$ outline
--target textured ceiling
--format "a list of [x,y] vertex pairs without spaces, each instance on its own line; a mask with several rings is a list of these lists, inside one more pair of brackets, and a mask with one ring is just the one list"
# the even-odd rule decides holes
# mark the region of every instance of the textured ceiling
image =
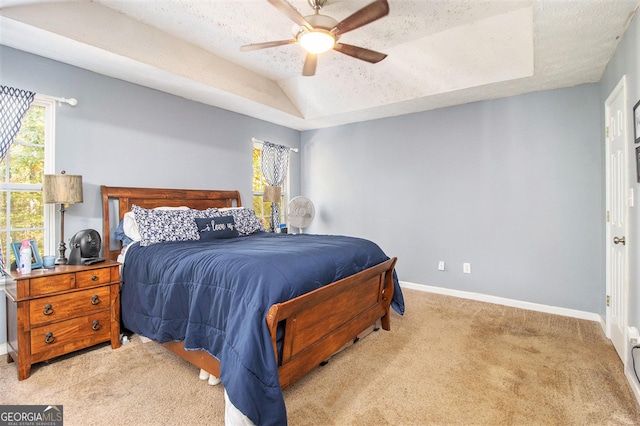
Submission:
[[[390,15],[343,35],[340,41],[388,54],[387,58],[375,65],[332,51],[320,55],[315,77],[301,77],[304,52],[297,44],[241,53],[240,45],[292,38],[292,22],[265,0],[110,0],[78,1],[0,0],[0,43],[15,48],[198,101],[301,130],[331,126],[548,89],[566,87],[599,80],[640,0],[389,0]],[[340,21],[368,4],[372,0],[329,0],[321,12]],[[303,15],[313,14],[307,0],[288,1]],[[73,98],[73,92],[58,95]]]

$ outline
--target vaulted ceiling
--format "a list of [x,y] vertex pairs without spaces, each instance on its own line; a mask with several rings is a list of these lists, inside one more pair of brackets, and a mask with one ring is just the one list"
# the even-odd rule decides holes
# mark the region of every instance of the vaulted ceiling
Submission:
[[[292,44],[241,53],[241,45],[292,38],[293,21],[266,0],[111,0],[77,1],[0,0],[0,44],[12,47],[131,82],[296,129],[305,130],[391,116],[531,92],[599,81],[639,4],[640,0],[389,0],[389,15],[342,35],[339,41],[384,53],[389,56],[375,65],[332,50],[319,55],[315,76],[302,77],[305,54],[300,45]],[[328,0],[320,12],[341,21],[373,0]],[[314,14],[307,0],[287,0],[303,16]]]

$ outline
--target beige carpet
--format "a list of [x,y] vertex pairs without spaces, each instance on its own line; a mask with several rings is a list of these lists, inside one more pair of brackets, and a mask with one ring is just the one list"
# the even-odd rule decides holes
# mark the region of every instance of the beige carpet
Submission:
[[[285,392],[289,423],[294,425],[640,425],[640,410],[623,375],[621,362],[597,323],[410,290],[405,290],[407,314],[403,317],[393,314],[391,332],[377,331],[334,357],[328,365],[318,368]],[[34,366],[29,379],[18,383],[15,364],[0,363],[0,404],[63,404],[65,425],[222,425],[224,421],[223,389],[198,380],[198,369],[189,365],[155,343],[143,343],[135,336],[131,343],[116,350],[103,346]]]

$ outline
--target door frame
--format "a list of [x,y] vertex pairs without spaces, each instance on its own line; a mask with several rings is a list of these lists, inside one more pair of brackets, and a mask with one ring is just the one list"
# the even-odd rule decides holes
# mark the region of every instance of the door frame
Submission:
[[[622,95],[624,108],[623,115],[624,122],[623,131],[624,144],[623,151],[625,156],[623,176],[624,186],[625,213],[626,217],[624,228],[624,232],[627,244],[623,254],[625,267],[623,273],[623,288],[621,293],[623,298],[621,318],[623,323],[623,347],[621,351],[624,355],[622,361],[626,370],[628,358],[628,330],[629,292],[629,265],[628,244],[634,241],[629,241],[629,226],[630,208],[633,201],[631,197],[629,181],[629,138],[627,112],[628,114],[628,103],[626,75],[623,76],[607,98],[604,105],[605,111],[605,198],[606,208],[605,229],[606,271],[606,291],[605,298],[612,294],[611,271],[611,246],[613,245],[609,219],[610,203],[610,158],[610,148],[608,130],[610,115],[611,105],[616,97]],[[611,307],[606,302],[605,331],[607,338],[611,339]]]

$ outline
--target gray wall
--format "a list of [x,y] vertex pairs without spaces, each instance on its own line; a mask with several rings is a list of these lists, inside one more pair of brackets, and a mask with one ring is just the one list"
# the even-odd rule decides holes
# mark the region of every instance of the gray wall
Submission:
[[[83,175],[84,191],[84,204],[70,206],[65,216],[65,237],[70,238],[74,232],[86,228],[94,228],[101,232],[102,208],[99,192],[99,185],[207,189],[239,189],[245,206],[252,206],[252,137],[294,147],[300,147],[300,132],[235,113],[197,103],[9,48],[0,45],[0,82],[5,85],[26,89],[51,96],[77,98],[78,104],[75,108],[64,104],[57,108],[55,158],[55,170]],[[300,157],[294,153],[291,157],[291,194],[298,195],[300,188]],[[0,306],[0,344],[6,342],[4,303],[3,297]]]
[[[292,155],[292,195],[303,194],[313,199],[318,213],[308,232],[363,236],[378,242],[389,255],[399,256],[398,273],[402,281],[474,292],[604,314],[604,211],[603,102],[624,73],[629,76],[629,108],[640,98],[640,65],[638,20],[636,16],[600,83],[538,93],[303,133],[183,99],[0,46],[0,83],[56,96],[77,97],[78,107],[58,107],[56,169],[84,175],[85,203],[68,209],[66,235],[86,227],[100,228],[101,215],[98,185],[210,188],[239,188],[246,205],[251,204],[251,136],[301,148],[301,155]],[[637,244],[629,244],[631,271],[631,323],[640,327],[640,292]],[[638,234],[640,215],[637,208],[632,210],[630,241]],[[4,342],[3,307],[0,303],[0,343]],[[472,275],[462,274],[462,262],[472,263]],[[447,261],[447,271],[437,272],[437,260]]]
[[[637,14],[630,24],[615,54],[606,69],[600,84],[602,105],[623,76],[627,75],[627,88],[629,117],[631,121],[633,107],[640,99],[640,19]],[[635,144],[631,143],[629,147],[629,182],[635,193],[635,207],[630,209],[628,242],[629,276],[629,308],[628,317],[630,326],[640,327],[640,249],[638,243],[640,232],[640,184],[638,184],[636,176],[637,166],[635,158]],[[633,138],[633,127],[630,121],[628,128],[630,133],[629,138]],[[640,355],[635,362],[640,366]],[[628,368],[632,367],[629,363]]]
[[[589,84],[567,89],[541,92],[368,122],[302,132],[302,193],[314,201],[318,213],[308,232],[363,236],[378,242],[388,255],[399,257],[397,268],[400,280],[591,312],[604,313],[603,188],[602,110],[598,84]],[[471,262],[472,274],[462,274],[462,262]],[[446,261],[447,271],[437,271],[438,260]]]

